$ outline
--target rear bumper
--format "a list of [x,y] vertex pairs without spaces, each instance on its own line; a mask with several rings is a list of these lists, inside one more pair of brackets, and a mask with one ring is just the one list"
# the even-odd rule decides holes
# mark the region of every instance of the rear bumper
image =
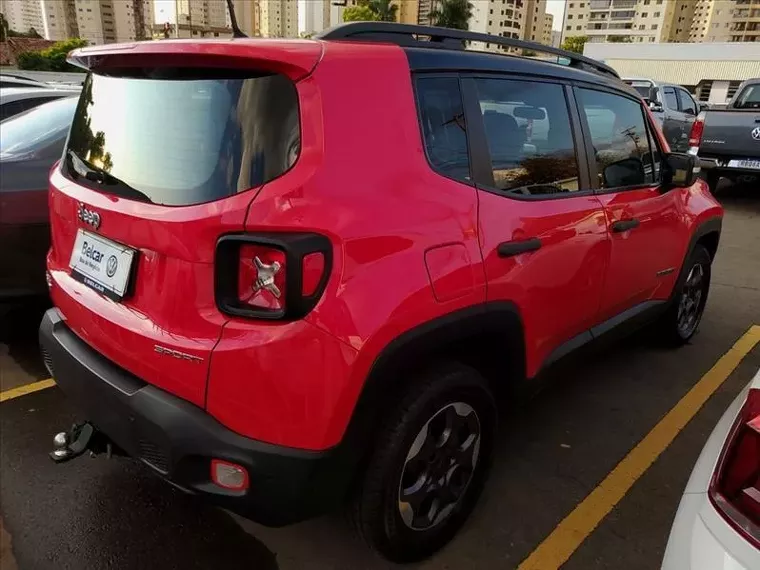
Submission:
[[[144,382],[106,359],[77,337],[68,327],[60,312],[54,308],[44,314],[39,333],[44,360],[56,382],[85,417],[124,451],[184,490],[204,496],[217,505],[267,525],[278,526],[300,521],[334,508],[342,499],[350,476],[350,470],[344,468],[338,448],[322,452],[303,451],[255,441],[232,432],[198,407]],[[219,488],[210,481],[210,462],[213,457],[246,466],[251,484],[246,492],[235,492]]]

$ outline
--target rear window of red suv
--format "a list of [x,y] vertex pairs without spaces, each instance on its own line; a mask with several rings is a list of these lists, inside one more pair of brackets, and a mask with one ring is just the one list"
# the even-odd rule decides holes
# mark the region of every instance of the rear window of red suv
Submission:
[[64,173],[78,182],[107,193],[152,203],[177,206],[210,202],[256,187],[283,174],[295,163],[300,149],[300,131],[297,92],[294,83],[282,75],[244,76],[235,71],[209,70],[155,69],[116,75],[90,74],[86,79],[73,121],[66,152]]

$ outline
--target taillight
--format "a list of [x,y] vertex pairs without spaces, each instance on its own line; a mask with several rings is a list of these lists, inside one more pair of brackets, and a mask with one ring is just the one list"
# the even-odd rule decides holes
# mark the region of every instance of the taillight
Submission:
[[316,234],[283,234],[265,233],[228,235],[221,238],[217,245],[215,275],[215,293],[218,307],[225,313],[237,316],[272,319],[298,319],[308,313],[316,304],[325,288],[331,266],[331,244],[326,237]]
[[705,113],[700,113],[693,123],[691,129],[688,142],[689,146],[697,149],[700,145],[703,134],[704,129]]
[[712,502],[724,518],[735,528],[756,546],[760,548],[760,389],[751,389],[732,429],[711,482],[709,493]]

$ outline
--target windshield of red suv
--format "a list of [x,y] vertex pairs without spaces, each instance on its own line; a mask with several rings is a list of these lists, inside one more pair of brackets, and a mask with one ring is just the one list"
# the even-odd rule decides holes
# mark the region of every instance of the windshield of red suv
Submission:
[[238,71],[140,70],[141,76],[111,76],[91,74],[85,82],[73,121],[64,168],[65,175],[103,192],[164,205],[189,205],[217,200],[260,185],[284,173],[294,164],[300,150],[300,133],[296,85],[282,75],[270,75],[241,77]]

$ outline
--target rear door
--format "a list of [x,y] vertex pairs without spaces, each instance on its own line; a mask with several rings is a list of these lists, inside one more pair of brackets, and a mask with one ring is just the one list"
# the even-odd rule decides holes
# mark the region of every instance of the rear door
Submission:
[[470,76],[463,81],[474,176],[478,182],[479,233],[487,281],[488,301],[511,301],[520,308],[527,344],[527,374],[532,377],[542,364],[555,358],[567,348],[571,339],[581,339],[596,319],[609,250],[603,207],[590,188],[583,145],[576,142],[582,140],[570,88],[560,83],[528,77],[500,76]]
[[682,113],[681,113],[675,88],[671,86],[665,86],[660,89],[664,113],[662,128],[663,133],[670,147],[674,150],[680,146],[683,133],[685,119]]
[[682,131],[677,145],[671,149],[675,152],[686,152],[688,149],[688,139],[694,122],[698,113],[698,106],[689,93],[684,88],[675,88],[679,103],[679,108],[681,113],[682,125]]
[[626,311],[646,308],[646,301],[667,299],[677,274],[684,245],[676,192],[662,192],[660,185],[660,150],[652,135],[651,125],[640,101],[620,92],[598,88],[576,88],[575,92],[588,137],[588,147],[595,149],[589,166],[595,178],[598,196],[604,207],[611,243],[611,253],[601,300],[599,323],[611,319]]
[[[226,59],[230,44],[187,44],[188,54],[141,54],[139,68],[117,53],[110,58],[119,69],[98,70],[86,79],[61,167],[51,174],[51,219],[53,247],[49,265],[57,286],[53,288],[54,300],[74,332],[109,359],[144,380],[197,404],[204,405],[210,354],[227,319],[216,307],[214,284],[215,248],[221,235],[243,231],[247,210],[259,187],[287,171],[298,158],[300,134],[298,92],[294,79],[304,73],[297,53],[269,49],[280,61],[257,57],[271,45],[265,41],[247,48],[243,59]],[[316,43],[301,48],[314,52],[306,65],[315,65],[321,49]],[[172,50],[172,46],[138,44],[135,50]]]

